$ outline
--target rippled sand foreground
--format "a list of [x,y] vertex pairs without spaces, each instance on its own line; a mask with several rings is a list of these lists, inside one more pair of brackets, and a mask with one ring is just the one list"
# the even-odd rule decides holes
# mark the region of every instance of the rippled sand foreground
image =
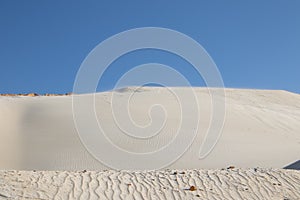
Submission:
[[292,170],[251,168],[253,169],[241,169],[230,168],[219,170],[174,170],[152,171],[135,172],[106,170],[102,171],[78,171],[74,172],[60,171],[0,171],[0,199],[252,199],[269,199],[292,200],[300,199],[300,171]]

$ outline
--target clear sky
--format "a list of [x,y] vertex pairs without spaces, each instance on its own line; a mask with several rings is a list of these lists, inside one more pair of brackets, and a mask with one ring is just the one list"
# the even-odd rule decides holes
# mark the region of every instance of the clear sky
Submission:
[[[232,0],[225,1],[221,0],[167,1],[145,1],[141,0],[117,1],[32,0],[21,1],[9,0],[0,0],[0,93],[25,93],[29,92],[46,93],[64,93],[72,91],[75,76],[83,60],[92,49],[103,40],[117,33],[134,28],[151,26],[169,28],[179,31],[195,39],[205,48],[214,60],[222,75],[226,87],[243,88],[282,89],[300,93],[300,0],[254,0],[250,1]],[[192,77],[193,72],[185,63],[163,52],[149,51],[133,53],[116,61],[108,72],[108,78],[101,83],[101,90],[110,89],[121,74],[135,65],[153,61],[170,65],[174,65],[176,69]],[[195,76],[191,81],[194,86],[200,86],[204,83]]]

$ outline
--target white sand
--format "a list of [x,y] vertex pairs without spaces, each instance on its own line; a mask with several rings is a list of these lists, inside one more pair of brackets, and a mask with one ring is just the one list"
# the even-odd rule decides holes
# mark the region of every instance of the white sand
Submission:
[[0,199],[127,199],[213,199],[229,200],[236,199],[251,200],[255,199],[290,200],[296,200],[300,199],[300,171],[265,169],[226,169],[224,170],[172,170],[141,172],[107,171],[57,172],[33,171],[0,171]]
[[[166,168],[177,169],[222,168],[232,165],[238,167],[266,167],[281,168],[300,159],[300,95],[295,94],[284,91],[250,90],[226,89],[226,119],[222,135],[218,143],[209,156],[203,160],[198,160],[199,147],[203,140],[208,126],[211,113],[210,97],[206,89],[196,88],[201,118],[199,132],[192,146],[182,157]],[[58,97],[0,97],[0,169],[15,170],[101,170],[109,168],[96,160],[89,154],[80,141],[74,125],[72,114],[72,96],[60,96]],[[178,106],[176,99],[163,88],[143,88],[136,94],[131,106],[133,119],[141,126],[151,122],[148,114],[149,104],[158,103],[165,105],[169,117],[166,126],[158,136],[153,138],[149,141],[143,141],[128,139],[117,127],[113,121],[110,104],[111,92],[96,94],[96,108],[98,117],[102,119],[106,133],[108,133],[111,140],[120,147],[132,151],[147,152],[163,146],[174,137],[173,133],[179,123]],[[130,88],[118,92],[115,96],[117,101],[127,97],[130,93]],[[176,90],[184,94],[189,88],[176,88]],[[149,164],[157,160],[150,160]],[[157,119],[161,116],[158,112]],[[185,131],[190,131],[188,126]],[[87,95],[81,95],[83,98]]]

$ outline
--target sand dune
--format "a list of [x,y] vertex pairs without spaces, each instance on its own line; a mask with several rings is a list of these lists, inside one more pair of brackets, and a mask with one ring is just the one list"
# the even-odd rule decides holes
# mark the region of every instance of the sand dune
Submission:
[[[194,142],[186,152],[179,159],[165,168],[178,169],[221,168],[232,165],[238,167],[265,167],[282,168],[300,159],[300,95],[283,91],[226,89],[226,117],[221,137],[214,149],[205,159],[198,159],[200,145],[205,137],[212,111],[211,100],[208,90],[204,88],[194,88],[196,92],[200,114],[199,130]],[[109,169],[106,165],[99,162],[87,151],[79,139],[73,119],[72,106],[72,96],[7,97],[1,96],[0,101],[0,169],[29,170],[94,170]],[[101,121],[103,128],[112,142],[118,146],[129,151],[142,153],[155,150],[164,146],[173,138],[180,123],[180,108],[177,98],[164,88],[141,88],[133,95],[128,107],[124,103],[136,88],[127,88],[112,92],[96,93],[95,98],[95,104],[96,114]],[[115,123],[112,108],[113,102],[117,113],[117,117],[126,118],[121,116],[127,111],[123,108],[130,108],[132,120],[139,126],[145,126],[150,123],[157,123],[158,127],[165,119],[165,124],[158,134],[147,140],[133,139],[122,132]],[[160,109],[155,109],[148,113],[149,109],[154,103],[163,105],[167,115]],[[172,88],[184,96],[191,89],[187,88]],[[120,120],[121,125],[127,130],[133,130],[132,124]],[[147,135],[156,130],[151,128],[141,134]],[[126,163],[126,159],[122,161],[127,166],[134,168],[134,163]],[[158,161],[154,159],[144,161],[150,164]],[[187,123],[183,130],[188,132],[190,128]],[[77,95],[83,99],[89,95]],[[87,128],[90,122],[88,118],[86,122]],[[110,100],[114,96],[114,102]],[[192,104],[189,109],[193,109]]]
[[289,170],[257,169],[252,169],[197,170],[172,170],[140,172],[116,171],[111,170],[107,171],[56,172],[54,171],[50,172],[40,171],[35,172],[31,171],[0,171],[0,199],[221,199],[225,200],[238,199],[251,200],[255,199],[292,200],[296,200],[300,198],[300,172]]

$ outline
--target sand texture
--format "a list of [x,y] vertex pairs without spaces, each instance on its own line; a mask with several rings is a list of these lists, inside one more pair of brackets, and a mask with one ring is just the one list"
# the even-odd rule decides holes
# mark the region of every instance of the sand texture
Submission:
[[261,169],[252,168],[254,169],[234,169],[212,170],[171,170],[140,172],[112,171],[114,170],[98,171],[58,172],[52,171],[48,172],[42,171],[0,171],[0,199],[223,199],[249,199],[296,200],[300,199],[300,172],[291,170]]

